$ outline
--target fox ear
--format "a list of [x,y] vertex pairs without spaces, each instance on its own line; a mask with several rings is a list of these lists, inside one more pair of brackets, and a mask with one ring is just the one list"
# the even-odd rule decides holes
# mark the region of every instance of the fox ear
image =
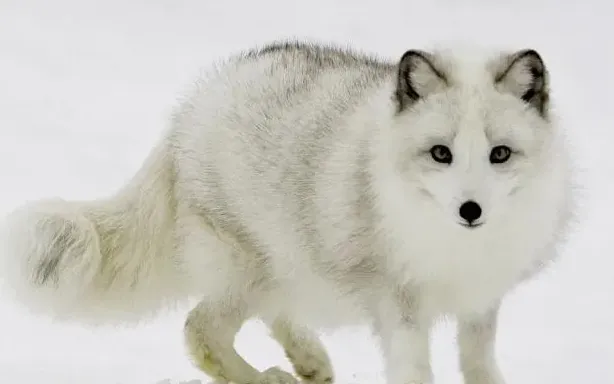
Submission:
[[549,96],[548,89],[548,74],[544,63],[538,52],[532,49],[525,49],[504,57],[503,61],[495,78],[495,85],[499,90],[513,94],[533,107],[544,117],[547,113]]
[[398,107],[398,111],[402,111],[410,105],[434,92],[445,88],[447,84],[447,80],[443,72],[438,69],[434,63],[433,56],[426,52],[419,50],[409,50],[403,54],[398,65],[397,82],[395,95]]

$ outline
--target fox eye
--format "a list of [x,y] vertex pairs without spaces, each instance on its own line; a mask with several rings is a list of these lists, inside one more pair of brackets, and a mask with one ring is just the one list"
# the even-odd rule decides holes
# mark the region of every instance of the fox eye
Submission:
[[497,146],[492,149],[489,157],[490,163],[495,164],[499,164],[507,162],[511,158],[512,150],[508,146],[500,145],[502,146]]
[[430,149],[430,153],[433,160],[439,163],[446,164],[451,164],[453,158],[451,150],[447,146],[441,145],[435,145]]

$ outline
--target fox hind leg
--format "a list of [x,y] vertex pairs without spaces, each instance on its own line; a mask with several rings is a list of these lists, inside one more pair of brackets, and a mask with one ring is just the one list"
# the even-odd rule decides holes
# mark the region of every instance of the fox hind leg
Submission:
[[283,318],[277,318],[269,323],[273,338],[281,344],[297,375],[307,382],[317,384],[329,384],[333,383],[334,379],[333,371],[330,359],[323,345],[315,333],[305,327],[301,326]]
[[202,301],[189,313],[184,326],[184,336],[188,351],[195,365],[206,374],[218,382],[229,382],[237,384],[297,384],[298,380],[290,374],[276,367],[260,372],[244,360],[237,352],[234,347],[234,340],[237,333],[246,319],[242,315],[242,311],[238,309],[231,309],[227,305],[217,305]]

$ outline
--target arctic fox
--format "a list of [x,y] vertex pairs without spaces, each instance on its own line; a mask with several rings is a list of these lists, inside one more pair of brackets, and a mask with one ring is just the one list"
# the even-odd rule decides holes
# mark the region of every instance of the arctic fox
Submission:
[[276,367],[260,372],[238,355],[232,341],[245,320],[257,317],[270,327],[272,336],[283,346],[297,376],[314,383],[333,383],[332,364],[317,336],[317,330],[357,324],[370,325],[382,344],[387,384],[432,384],[433,376],[429,361],[429,332],[434,320],[443,315],[457,317],[460,365],[466,384],[503,384],[494,353],[497,315],[503,296],[522,280],[534,275],[546,261],[552,260],[568,226],[572,205],[570,158],[564,136],[552,113],[548,72],[539,53],[531,49],[477,54],[455,49],[408,50],[397,60],[389,61],[345,48],[304,42],[279,42],[233,56],[206,74],[178,108],[167,131],[134,178],[114,195],[104,199],[78,202],[51,199],[26,205],[8,215],[4,244],[2,276],[27,306],[61,317],[97,322],[134,320],[190,296],[201,299],[184,324],[187,348],[196,365],[210,377],[239,384],[295,384],[295,376]]

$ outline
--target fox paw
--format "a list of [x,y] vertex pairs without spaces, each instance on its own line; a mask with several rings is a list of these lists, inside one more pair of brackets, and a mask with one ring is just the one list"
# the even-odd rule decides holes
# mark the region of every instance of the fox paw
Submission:
[[287,355],[293,366],[296,373],[308,383],[317,384],[331,384],[334,380],[333,371],[327,356],[323,351],[317,350],[312,351],[304,350],[295,350],[293,351],[286,351]]
[[466,384],[505,384],[505,381],[497,369],[485,370],[476,369],[476,370],[469,371],[464,372],[464,378]]
[[289,373],[284,371],[277,367],[271,367],[260,374],[254,384],[298,384],[299,382],[293,375]]

